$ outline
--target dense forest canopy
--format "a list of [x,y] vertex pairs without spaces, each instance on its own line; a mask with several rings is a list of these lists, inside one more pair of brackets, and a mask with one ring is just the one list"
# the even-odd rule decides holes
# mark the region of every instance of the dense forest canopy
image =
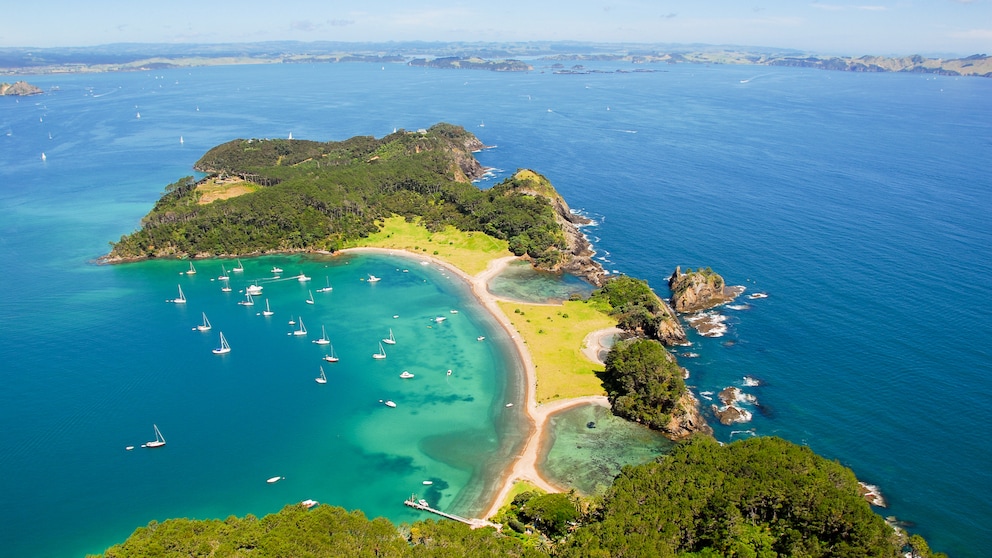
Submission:
[[247,139],[231,141],[209,150],[195,166],[215,178],[249,182],[254,188],[234,197],[205,202],[200,183],[189,176],[169,185],[150,213],[142,220],[141,229],[115,242],[108,260],[169,256],[205,256],[253,254],[274,251],[337,250],[344,241],[360,238],[377,229],[376,222],[393,215],[416,218],[433,231],[448,225],[467,231],[481,231],[507,241],[515,255],[527,254],[548,268],[558,263],[567,244],[548,198],[527,192],[528,179],[512,177],[485,191],[469,182],[483,170],[471,153],[483,145],[463,128],[443,123],[418,132],[398,131],[379,139],[363,135],[339,142],[319,142],[291,139]]

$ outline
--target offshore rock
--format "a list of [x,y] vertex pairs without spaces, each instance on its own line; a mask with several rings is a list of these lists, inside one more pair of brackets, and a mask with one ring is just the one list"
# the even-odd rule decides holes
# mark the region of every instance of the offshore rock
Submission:
[[684,313],[698,312],[731,301],[743,291],[743,287],[727,287],[722,277],[708,268],[695,271],[688,269],[684,274],[678,266],[668,280],[669,286],[672,293],[672,305],[677,312]]

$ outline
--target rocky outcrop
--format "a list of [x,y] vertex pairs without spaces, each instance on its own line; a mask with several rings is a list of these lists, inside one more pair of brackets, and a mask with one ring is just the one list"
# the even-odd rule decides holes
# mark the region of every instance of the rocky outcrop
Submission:
[[684,274],[678,266],[668,280],[669,287],[672,293],[672,305],[677,312],[686,313],[698,312],[731,301],[743,291],[743,287],[727,287],[722,277],[708,268],[695,271],[688,269]]
[[736,405],[740,402],[756,403],[756,398],[751,395],[743,393],[738,387],[730,386],[721,391],[718,395],[718,397],[724,406],[711,405],[711,410],[721,423],[725,425],[729,425],[736,423],[749,422],[752,418],[751,412]]
[[706,422],[700,410],[698,401],[690,391],[686,390],[685,394],[680,398],[676,406],[676,411],[672,413],[672,417],[665,429],[667,437],[675,441],[684,440],[696,432],[712,435],[713,430]]
[[4,83],[0,83],[0,95],[19,96],[23,96],[39,94],[43,93],[43,90],[24,81],[19,81],[12,84]]

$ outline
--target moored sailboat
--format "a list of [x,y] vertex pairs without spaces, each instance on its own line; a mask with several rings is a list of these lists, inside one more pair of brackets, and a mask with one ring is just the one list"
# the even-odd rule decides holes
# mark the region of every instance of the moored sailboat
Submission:
[[336,355],[334,350],[333,345],[331,345],[329,354],[325,355],[323,358],[323,360],[331,363],[340,361]]
[[201,331],[209,331],[212,327],[204,311],[202,314],[203,323],[195,327],[196,330]]
[[232,269],[232,272],[239,273],[244,271],[244,269],[243,265],[240,260],[241,259],[237,259],[237,266]]
[[270,310],[269,301],[268,297],[267,299],[266,297],[266,307],[264,311],[262,313],[263,316],[270,316],[274,314],[274,312]]
[[183,304],[187,302],[186,298],[181,288],[181,285],[178,286],[179,297],[174,299],[173,298],[166,301],[178,304]]
[[191,275],[196,274],[196,270],[194,266],[193,265],[192,261],[190,261],[189,268],[185,273],[188,275]]
[[381,341],[379,344],[379,352],[372,355],[372,358],[377,359],[384,359],[386,358],[386,354],[383,347]]
[[331,286],[329,284],[329,278],[325,276],[326,284],[326,286],[317,290],[318,293],[324,293],[329,292],[333,290]]
[[327,380],[324,370],[321,365],[320,369],[320,373],[319,377],[315,378],[315,381],[319,384],[326,384]]
[[166,440],[157,427],[157,425],[153,424],[153,428],[155,433],[156,438],[154,441],[150,441],[142,445],[142,447],[149,448],[157,448],[166,445]]
[[387,338],[382,339],[382,342],[387,344],[394,345],[396,344],[395,338],[393,333],[391,329],[389,329],[389,337]]
[[301,316],[299,320],[299,329],[295,330],[292,334],[295,336],[305,336],[307,333],[307,331],[304,324]]
[[309,293],[309,297],[305,302],[312,305],[315,304],[312,291],[308,291]]
[[319,345],[324,345],[331,344],[327,336],[325,326],[322,325],[322,334],[321,338],[313,341],[312,342]]
[[231,349],[223,333],[224,332],[220,332],[220,347],[214,349],[211,351],[215,354],[223,354],[230,353]]

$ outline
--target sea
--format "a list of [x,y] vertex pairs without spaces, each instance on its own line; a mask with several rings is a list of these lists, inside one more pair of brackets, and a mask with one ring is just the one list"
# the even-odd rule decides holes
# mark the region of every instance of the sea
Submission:
[[[308,498],[404,523],[424,517],[402,505],[413,494],[450,511],[477,514],[521,440],[521,387],[519,365],[506,337],[456,276],[419,258],[372,255],[277,255],[231,260],[184,261],[98,265],[110,242],[135,229],[167,185],[192,174],[195,161],[211,147],[236,138],[292,138],[324,141],[426,128],[441,121],[462,125],[489,147],[476,155],[492,173],[478,184],[485,189],[524,167],[546,175],[574,210],[594,220],[585,230],[606,270],[645,279],[663,297],[674,267],[710,267],[746,293],[702,318],[719,325],[713,337],[690,332],[691,346],[675,348],[719,441],[777,435],[839,462],[882,491],[888,507],[878,508],[953,557],[982,557],[992,546],[992,443],[992,311],[984,299],[992,285],[992,80],[919,74],[857,73],[756,66],[533,62],[534,71],[521,73],[429,69],[364,63],[245,65],[109,73],[11,76],[44,88],[42,96],[0,98],[0,488],[0,555],[54,557],[100,552],[151,521],[267,514]],[[744,391],[751,421],[724,427],[711,419],[717,393],[730,385]],[[249,307],[244,290],[256,281],[264,290]],[[168,444],[146,449],[156,425]],[[386,359],[371,358],[391,331],[397,343],[382,345]],[[232,352],[216,356],[222,332]],[[212,329],[198,332],[205,313]]]

